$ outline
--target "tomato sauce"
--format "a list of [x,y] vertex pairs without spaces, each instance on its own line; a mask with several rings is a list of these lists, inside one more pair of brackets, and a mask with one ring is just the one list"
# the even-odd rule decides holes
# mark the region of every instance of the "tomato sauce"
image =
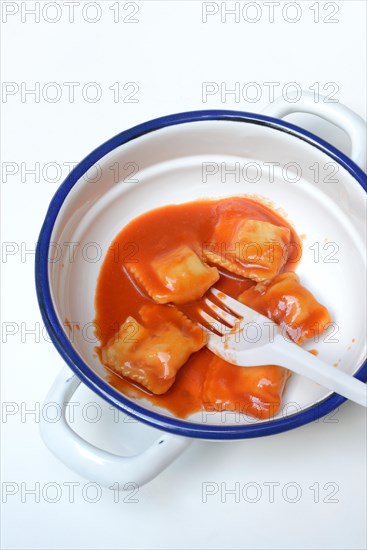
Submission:
[[[125,266],[130,262],[143,266],[145,279],[153,281],[155,276],[150,266],[153,259],[164,251],[185,244],[194,248],[203,247],[210,242],[215,226],[221,213],[229,209],[248,219],[264,221],[290,229],[291,236],[288,259],[282,271],[294,271],[302,253],[300,239],[288,222],[267,206],[247,197],[232,197],[227,199],[213,200],[201,200],[189,203],[167,206],[150,211],[133,220],[119,233],[110,246],[100,271],[95,298],[96,314],[95,323],[97,336],[100,341],[100,347],[96,349],[101,358],[101,349],[117,331],[128,315],[139,318],[138,312],[142,305],[153,301],[128,272]],[[127,396],[146,399],[156,405],[167,409],[179,417],[184,418],[195,412],[202,410],[204,406],[202,393],[205,377],[210,360],[213,356],[209,350],[204,348],[191,356],[184,366],[180,369],[172,387],[163,395],[154,395],[128,380],[109,371],[108,381],[117,389]],[[253,285],[252,281],[240,277],[219,268],[220,278],[215,287],[236,298],[241,293]],[[202,306],[203,298],[189,304],[180,305],[179,309],[195,322],[202,322],[197,310]]]

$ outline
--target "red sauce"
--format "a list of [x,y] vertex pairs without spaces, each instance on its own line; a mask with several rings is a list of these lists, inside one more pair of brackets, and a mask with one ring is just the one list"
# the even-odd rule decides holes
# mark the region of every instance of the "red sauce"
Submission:
[[66,327],[69,332],[69,334],[71,334],[73,330],[73,328],[70,322],[66,317],[64,321],[64,326]]
[[[153,300],[132,280],[124,265],[129,262],[138,263],[146,268],[146,277],[154,277],[149,270],[149,265],[153,258],[164,251],[185,244],[196,248],[210,242],[215,225],[221,213],[226,209],[230,209],[246,218],[264,221],[290,229],[291,235],[288,260],[282,271],[294,270],[301,256],[301,247],[300,240],[291,226],[276,213],[260,203],[246,197],[233,197],[214,201],[204,200],[178,205],[171,205],[148,212],[133,220],[119,233],[110,246],[100,272],[96,292],[96,332],[101,344],[99,351],[117,331],[128,316],[138,317],[138,312],[142,305]],[[179,417],[185,417],[203,408],[202,390],[206,372],[213,354],[204,348],[194,354],[179,371],[175,382],[168,392],[159,396],[153,395],[124,378],[110,372],[108,379],[113,386],[127,396],[145,398],[156,405],[166,408]],[[234,297],[253,285],[253,282],[220,270],[220,278],[215,287]],[[194,321],[200,321],[197,311],[202,305],[202,299],[178,308]]]

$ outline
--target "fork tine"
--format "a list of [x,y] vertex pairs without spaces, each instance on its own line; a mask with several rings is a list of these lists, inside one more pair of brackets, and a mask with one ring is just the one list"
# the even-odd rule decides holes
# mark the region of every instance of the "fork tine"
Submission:
[[217,349],[221,347],[223,347],[223,337],[219,336],[214,333],[209,329],[203,325],[199,323],[197,323],[200,328],[205,332],[208,337],[207,345],[209,349]]
[[200,323],[196,323],[209,337],[212,333],[213,335],[212,331]]
[[238,318],[228,313],[221,308],[216,304],[212,302],[206,297],[204,300],[208,307],[222,319],[228,323],[231,327],[235,326],[236,323],[238,323]]
[[202,328],[203,331],[207,334],[208,338],[206,344],[208,349],[217,355],[226,360],[223,343],[223,336],[219,336],[214,333],[202,324],[198,323],[198,326]]
[[207,333],[211,336],[213,333],[214,335],[213,330],[222,334],[227,330],[228,332],[229,328],[229,327],[220,322],[219,320],[209,315],[204,311],[202,310],[198,310],[199,315],[208,323],[211,328],[207,329]]
[[224,293],[213,287],[209,290],[216,296],[219,301],[240,317],[243,318],[250,313],[253,315],[253,310],[252,310],[237,300],[234,299]]

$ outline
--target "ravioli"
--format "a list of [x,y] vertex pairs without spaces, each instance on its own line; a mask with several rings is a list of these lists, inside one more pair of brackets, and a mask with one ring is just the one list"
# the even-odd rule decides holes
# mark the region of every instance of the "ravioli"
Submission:
[[288,370],[282,367],[273,365],[254,367],[241,367],[231,364],[214,355],[209,364],[203,388],[203,402],[206,410],[223,412],[228,410],[262,419],[269,419],[277,413],[280,407],[285,386],[290,374]]
[[206,260],[222,267],[229,271],[258,282],[273,279],[281,270],[288,259],[288,247],[291,235],[288,228],[275,225],[261,220],[245,219],[238,216],[234,217],[231,212],[225,212],[220,218],[215,227],[212,241],[205,246],[204,253]]
[[219,277],[218,271],[216,267],[210,267],[201,261],[198,255],[188,245],[182,245],[157,256],[152,260],[150,266],[155,277],[148,277],[146,272],[142,266],[131,264],[128,268],[143,286],[154,301],[160,304],[174,303],[175,304],[183,304],[191,302],[201,298],[208,289],[218,281]]
[[291,339],[300,344],[305,340],[311,338],[317,339],[331,322],[331,318],[327,309],[317,301],[313,295],[306,288],[301,285],[298,275],[292,271],[278,275],[268,283],[258,284],[246,290],[237,299],[278,324],[285,326],[286,331]]
[[174,383],[178,370],[186,363],[191,354],[202,348],[206,343],[205,333],[182,313],[172,306],[146,304],[140,308],[139,313],[142,322],[137,321],[134,317],[128,316],[117,332],[102,349],[102,357],[103,363],[116,373],[132,380],[156,395],[164,394]]
[[[283,326],[292,339],[300,344],[306,339],[320,334],[330,322],[329,312],[301,284],[296,274],[282,271],[296,269],[302,244],[296,233],[279,214],[256,200],[243,196],[168,205],[140,215],[124,227],[114,240],[101,267],[96,294],[96,325],[101,329],[100,359],[107,369],[110,383],[125,395],[149,401],[152,405],[165,408],[180,419],[200,411],[235,411],[263,419],[271,418],[279,409],[289,371],[279,366],[271,365],[244,368],[232,365],[213,355],[206,347],[206,334],[193,321],[201,318],[198,309],[206,309],[204,295],[212,285],[253,308]],[[112,327],[120,327],[113,337]],[[116,255],[116,250],[125,253]]]

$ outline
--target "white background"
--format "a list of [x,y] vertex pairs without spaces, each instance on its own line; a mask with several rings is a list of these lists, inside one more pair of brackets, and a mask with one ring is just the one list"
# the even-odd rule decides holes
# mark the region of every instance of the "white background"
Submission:
[[[252,3],[236,23],[234,15],[226,15],[219,2],[205,8],[201,2],[84,2],[74,2],[74,23],[67,2],[2,2],[2,238],[8,254],[2,257],[2,333],[3,352],[1,388],[6,413],[2,415],[2,548],[7,549],[144,548],[361,549],[366,547],[366,415],[360,407],[349,403],[324,419],[290,432],[262,439],[225,443],[197,442],[159,477],[133,495],[120,494],[119,503],[113,490],[86,486],[87,482],[59,463],[42,444],[37,430],[41,403],[63,362],[43,332],[34,287],[34,247],[51,197],[73,164],[111,136],[138,123],[165,114],[187,110],[221,108],[259,112],[272,100],[269,83],[273,81],[277,96],[291,85],[331,94],[366,119],[366,3],[361,1],[275,3],[273,19],[266,2],[258,2],[257,13]],[[74,397],[82,404],[96,400],[103,408],[103,418],[97,425],[81,419],[78,427],[90,440],[118,453],[128,432],[133,431],[138,446],[147,431],[133,422],[113,422],[113,412],[85,388]],[[324,125],[321,132],[348,152],[348,140]],[[73,99],[65,82],[79,83]],[[203,98],[203,89],[209,81],[213,94]],[[40,9],[39,23],[26,9]],[[203,22],[203,9],[217,11]],[[320,127],[312,117],[304,121],[311,128]],[[24,92],[39,85],[39,97]],[[69,496],[70,482],[76,482],[74,499]],[[207,482],[215,493],[204,498]],[[237,486],[239,497],[224,493]],[[238,86],[240,97],[225,92]],[[270,495],[269,483],[274,485],[274,495]],[[33,407],[35,414],[24,414]],[[94,102],[96,91],[102,96]],[[35,487],[36,495],[26,491]]]

